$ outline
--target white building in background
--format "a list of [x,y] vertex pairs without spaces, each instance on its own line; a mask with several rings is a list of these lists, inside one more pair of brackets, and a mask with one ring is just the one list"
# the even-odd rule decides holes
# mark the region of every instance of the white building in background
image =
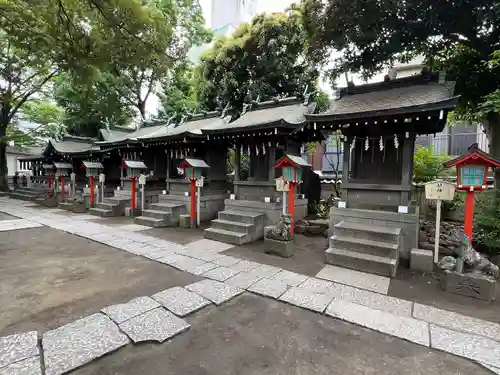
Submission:
[[[250,22],[257,14],[257,10],[258,0],[211,0],[210,27],[214,35],[214,39],[224,36],[230,36],[241,23],[246,22]],[[202,54],[211,47],[213,43],[207,43],[207,44],[192,47],[188,53],[188,57],[191,62],[195,64],[199,62],[199,59]]]
[[231,24],[236,29],[242,22],[250,22],[257,13],[258,0],[212,0],[211,13],[211,19],[210,26],[213,31],[224,27]]

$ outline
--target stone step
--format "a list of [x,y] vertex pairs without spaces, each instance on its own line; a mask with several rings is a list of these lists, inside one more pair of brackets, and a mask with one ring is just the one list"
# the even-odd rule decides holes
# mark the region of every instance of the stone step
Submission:
[[10,194],[10,198],[15,199],[26,201],[35,201],[35,199],[39,196],[37,195],[28,194],[16,192],[11,192]]
[[59,204],[59,208],[72,212],[73,211],[74,203],[72,202],[60,202]]
[[211,221],[211,227],[217,229],[221,229],[232,232],[248,234],[255,226],[253,225],[255,224],[237,222],[235,221],[229,221],[220,219],[216,219]]
[[96,208],[104,209],[109,210],[113,210],[114,208],[119,206],[119,204],[109,203],[104,202],[102,203],[95,203],[94,206]]
[[173,217],[171,212],[161,211],[152,209],[148,209],[143,211],[142,216],[158,219],[163,220]]
[[134,223],[140,225],[148,226],[154,228],[166,227],[171,226],[170,223],[165,220],[152,217],[143,216],[139,216],[139,217],[134,218]]
[[122,205],[130,204],[131,199],[130,198],[112,197],[105,197],[103,203],[116,204],[124,204]]
[[111,217],[115,216],[112,210],[105,209],[93,207],[89,209],[89,214],[100,217]]
[[341,236],[352,237],[369,240],[388,242],[397,244],[400,240],[401,228],[383,226],[379,226],[361,223],[355,223],[346,221],[342,221],[333,226],[333,234]]
[[204,232],[204,236],[205,238],[230,244],[241,245],[246,243],[251,242],[251,237],[244,233],[238,233],[229,231],[222,229],[211,228],[207,228]]
[[185,204],[181,203],[161,202],[162,203],[158,203],[150,204],[150,209],[157,211],[161,211],[169,213],[172,213],[172,216],[177,218],[181,215],[186,213],[186,208]]
[[219,211],[218,214],[218,219],[233,222],[247,223],[252,224],[256,224],[259,219],[263,219],[264,214],[252,212],[234,211]]
[[356,252],[347,250],[333,248],[329,247],[325,252],[325,263],[332,265],[353,269],[359,271],[366,272],[389,277],[395,277],[397,268],[397,261],[394,259]]
[[399,245],[391,243],[358,238],[334,235],[329,238],[329,246],[333,248],[354,251],[366,254],[385,257],[396,258],[399,247]]

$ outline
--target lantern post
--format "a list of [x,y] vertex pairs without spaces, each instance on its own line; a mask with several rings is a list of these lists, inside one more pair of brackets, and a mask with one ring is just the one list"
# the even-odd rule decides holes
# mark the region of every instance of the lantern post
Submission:
[[65,178],[64,177],[69,174],[73,167],[72,164],[63,162],[64,163],[56,162],[54,164],[57,173],[60,177],[61,187],[61,201],[65,201],[65,181],[64,183]]
[[488,172],[489,168],[496,168],[500,167],[500,160],[494,158],[479,149],[477,142],[469,147],[468,153],[445,163],[444,166],[448,168],[455,166],[457,169],[457,190],[466,192],[464,220],[464,232],[468,237],[470,242],[472,242],[473,221],[474,213],[474,196],[475,192],[479,192],[488,189],[487,180]]
[[[134,160],[122,160],[122,169],[126,168],[127,172],[127,176],[131,183],[131,215],[134,216],[137,208],[137,185],[139,178],[143,172],[148,168],[142,161]],[[146,188],[144,184],[143,189]]]
[[284,183],[288,185],[288,214],[292,217],[292,222],[290,227],[292,237],[294,234],[295,212],[295,201],[296,187],[302,182],[303,168],[310,168],[311,166],[302,157],[286,154],[279,159],[273,168],[282,168],[282,178]]
[[204,178],[202,175],[202,170],[210,167],[205,161],[201,159],[186,158],[182,160],[178,167],[184,170],[184,175],[186,180],[190,181],[190,215],[191,227],[195,228],[200,222],[200,207],[197,211],[197,201],[201,198],[198,193],[198,200],[197,197],[196,190],[201,188],[204,183]]
[[104,169],[102,163],[98,162],[87,161],[83,161],[82,164],[82,168],[84,168],[86,173],[86,175],[89,179],[89,188],[90,200],[90,204],[92,207],[95,203],[95,177],[99,177],[99,171]]

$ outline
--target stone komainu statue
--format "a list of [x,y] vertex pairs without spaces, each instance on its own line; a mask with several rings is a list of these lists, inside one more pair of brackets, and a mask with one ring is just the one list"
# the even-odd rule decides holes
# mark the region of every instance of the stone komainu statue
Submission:
[[286,214],[282,215],[279,223],[271,229],[269,229],[265,235],[266,238],[274,240],[284,241],[288,241],[292,240],[291,229],[292,218],[291,215]]

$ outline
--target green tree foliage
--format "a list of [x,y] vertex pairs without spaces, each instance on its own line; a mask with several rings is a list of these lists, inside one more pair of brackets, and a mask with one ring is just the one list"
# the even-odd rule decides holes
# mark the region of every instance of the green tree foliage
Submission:
[[[491,61],[494,52],[500,49],[500,3],[496,0],[456,1],[442,1],[420,0],[396,1],[390,0],[353,2],[348,0],[325,1],[319,0],[302,0],[302,17],[309,41],[309,54],[315,62],[326,65],[333,49],[341,53],[333,62],[333,67],[330,71],[332,77],[337,77],[344,72],[356,72],[367,78],[391,65],[396,59],[405,61],[417,55],[425,56],[427,65],[432,69],[445,70],[449,78],[456,81],[455,92],[461,95],[456,114],[474,122],[481,118],[490,142],[490,153],[500,158],[500,114],[497,107],[491,106],[500,85],[500,66]],[[496,171],[496,183],[500,187],[500,172]]]
[[113,74],[113,88],[144,116],[146,100],[154,90],[156,82],[164,75],[165,70],[174,67],[178,61],[182,61],[190,45],[207,37],[198,0],[0,0],[0,190],[8,189],[5,176],[7,170],[5,152],[7,141],[7,128],[23,105],[45,86],[54,77],[64,72],[70,72],[84,82],[89,77],[93,77],[100,67]]
[[64,123],[69,133],[81,136],[96,136],[99,129],[103,128],[107,123],[113,126],[123,126],[130,122],[134,114],[128,103],[115,91],[109,91],[107,84],[103,81],[111,75],[99,73],[85,82],[75,79],[70,74],[62,75],[55,80],[54,87],[54,97],[60,107],[65,109]]
[[159,113],[159,117],[167,119],[174,116],[177,121],[187,112],[192,112],[196,111],[198,104],[196,97],[194,80],[196,71],[189,63],[182,64],[170,73],[162,81],[162,90],[158,95],[160,99],[161,107]]
[[413,180],[416,183],[424,183],[432,181],[443,175],[446,169],[443,164],[451,158],[447,155],[437,155],[434,151],[433,147],[431,146],[424,147],[420,145],[417,145],[414,155]]
[[205,109],[213,110],[220,104],[230,103],[234,111],[240,111],[244,102],[250,99],[255,100],[259,97],[264,100],[274,97],[284,97],[301,93],[308,84],[311,91],[318,78],[318,73],[311,62],[305,58],[306,46],[306,36],[300,21],[300,13],[295,10],[288,13],[261,14],[255,17],[251,24],[243,24],[229,37],[224,37],[216,40],[211,49],[202,55],[200,65],[195,73],[194,84],[200,106]]

